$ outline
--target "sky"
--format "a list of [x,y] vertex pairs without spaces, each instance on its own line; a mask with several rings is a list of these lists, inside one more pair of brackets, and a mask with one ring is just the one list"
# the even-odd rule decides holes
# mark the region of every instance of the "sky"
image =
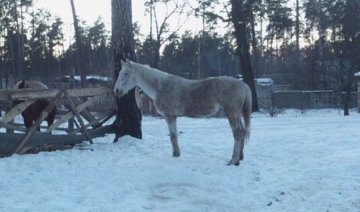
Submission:
[[[86,21],[88,25],[92,25],[96,21],[98,17],[102,17],[108,31],[111,31],[111,0],[75,0],[74,3],[76,8],[76,12],[79,18]],[[65,36],[66,40],[70,40],[73,36],[73,21],[70,0],[37,0],[35,4],[35,8],[43,8],[51,12],[52,15],[58,16],[63,20],[64,24],[63,28],[65,32]],[[133,22],[137,22],[140,26],[140,33],[145,35],[149,33],[149,16],[145,14],[145,9],[144,4],[145,0],[132,0],[133,16]],[[188,30],[197,31],[201,28],[201,21],[193,18],[185,23],[181,30],[182,31]],[[170,20],[170,26],[174,26],[177,25],[177,20]],[[160,20],[163,13],[165,12],[161,11],[158,15]]]

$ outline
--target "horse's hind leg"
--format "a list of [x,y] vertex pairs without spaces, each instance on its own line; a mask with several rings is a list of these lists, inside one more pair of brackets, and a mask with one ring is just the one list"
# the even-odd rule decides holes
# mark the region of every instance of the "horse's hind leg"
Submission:
[[169,131],[170,135],[171,142],[173,150],[173,157],[179,157],[180,155],[180,151],[177,140],[177,130],[176,121],[176,117],[174,116],[165,115],[165,119],[168,126]]
[[233,133],[234,141],[234,146],[232,158],[228,164],[229,165],[239,165],[239,161],[244,159],[243,158],[243,152],[245,136],[245,130],[242,123],[240,114],[238,113],[227,113],[228,119]]
[[33,121],[30,117],[24,116],[23,115],[25,127],[28,129],[32,126],[33,122]]
[[[56,105],[50,112],[47,117],[46,120],[48,125],[48,129],[54,122],[56,113]],[[50,133],[51,135],[51,132]]]

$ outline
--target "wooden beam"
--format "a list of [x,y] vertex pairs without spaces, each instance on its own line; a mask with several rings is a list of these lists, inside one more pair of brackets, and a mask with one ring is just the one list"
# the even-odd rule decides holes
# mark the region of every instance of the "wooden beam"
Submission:
[[[62,124],[66,122],[75,116],[75,113],[72,111],[71,111],[64,115],[54,123],[48,128],[47,132],[50,132]],[[79,112],[83,110],[88,106],[90,105],[99,98],[99,96],[95,96],[88,99],[88,100],[81,104],[76,107],[76,110]]]
[[0,123],[4,123],[4,124],[8,123],[12,120],[18,115],[24,111],[28,106],[34,102],[34,100],[27,100],[29,101],[22,102],[17,105],[14,107],[9,111],[1,118],[0,119]]
[[72,97],[76,97],[93,96],[99,96],[107,94],[113,94],[113,90],[114,89],[102,86],[100,86],[98,87],[91,88],[73,89],[67,90],[69,96]]
[[[115,115],[115,111],[110,111],[112,112],[107,113],[102,116],[101,116],[94,121],[87,124],[84,126],[87,128],[91,126],[98,125],[97,127],[99,127],[105,122]],[[81,131],[80,130],[80,129],[77,129],[72,131],[68,134],[75,134]],[[95,127],[96,129],[96,126]]]
[[[88,108],[84,108],[84,109],[80,111],[79,109],[79,111],[82,116],[86,121],[91,122],[95,121],[97,119],[86,109]],[[72,98],[72,101],[73,99],[75,105],[77,106],[81,104],[83,102],[79,99],[81,98]],[[102,96],[95,96],[98,97],[97,99],[101,97]]]
[[69,103],[69,105],[75,114],[81,126],[83,132],[86,136],[88,139],[91,145],[92,143],[93,145],[93,142],[90,136],[89,136],[88,132],[80,115],[76,108],[76,107],[73,102],[67,91],[65,91],[65,96]]
[[25,125],[12,124],[4,123],[0,123],[0,127],[4,127],[4,128],[18,131],[22,132],[26,132],[28,130],[23,126]]
[[[5,123],[0,123],[0,128],[2,127],[8,129],[15,130],[21,132],[27,132],[27,130],[25,126],[23,125],[25,124],[15,123],[11,123],[3,124]],[[54,129],[54,130],[67,132],[70,130],[67,128],[58,128],[60,127]],[[40,126],[40,129],[46,129],[49,127],[45,126]],[[48,133],[46,132],[45,132],[43,133]]]
[[40,89],[33,89],[27,88],[25,89],[0,89],[0,101],[11,101],[12,99],[11,100],[11,95],[15,94],[16,93],[26,93],[36,91],[48,91],[47,89],[43,89],[39,90]]
[[60,90],[57,95],[55,97],[45,109],[38,118],[35,122],[28,130],[26,134],[19,144],[18,145],[13,153],[17,153],[19,154],[23,153],[23,151],[22,149],[26,143],[35,131],[40,125],[41,122],[47,117],[49,113],[54,107],[59,99],[63,94],[62,90],[61,92]]
[[[40,151],[41,150],[47,147],[50,147],[54,149],[61,149],[66,145],[72,145],[80,143],[89,139],[83,134],[70,135],[68,134],[59,134],[53,135],[48,133],[38,132],[34,132],[32,137],[28,141],[24,147],[26,149],[32,149],[30,148],[40,147]],[[10,156],[12,151],[16,148],[18,141],[22,139],[24,135],[23,133],[8,134],[6,133],[0,133],[0,157]],[[90,136],[93,138],[101,137],[114,132],[114,125],[108,125],[103,127],[102,127],[88,131]]]
[[[24,100],[31,99],[41,99],[54,98],[59,91],[59,89],[40,90],[28,89],[0,89],[0,101]],[[88,88],[76,89],[72,89],[68,90],[68,95],[71,97],[80,97],[104,95],[113,93],[112,89],[106,87],[100,86],[101,87]]]

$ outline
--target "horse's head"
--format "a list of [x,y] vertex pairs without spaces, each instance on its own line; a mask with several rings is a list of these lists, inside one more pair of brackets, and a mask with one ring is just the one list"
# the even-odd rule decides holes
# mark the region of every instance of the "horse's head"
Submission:
[[15,89],[24,89],[28,88],[37,89],[48,89],[48,87],[46,85],[39,81],[26,80],[22,80],[20,81],[15,85]]
[[122,68],[119,74],[119,75],[115,84],[114,91],[116,95],[121,96],[125,95],[130,90],[136,86],[136,79],[135,74],[133,68],[133,64],[131,61],[127,60],[126,62],[122,61],[121,60]]

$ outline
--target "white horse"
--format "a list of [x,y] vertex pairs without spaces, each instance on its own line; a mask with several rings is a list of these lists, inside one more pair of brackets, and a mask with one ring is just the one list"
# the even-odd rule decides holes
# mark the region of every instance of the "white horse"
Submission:
[[[116,95],[122,96],[135,87],[139,87],[153,100],[158,111],[165,119],[169,129],[174,158],[180,156],[180,151],[177,140],[177,133],[176,118],[181,116],[194,117],[202,117],[214,114],[222,108],[224,111],[229,121],[235,142],[232,158],[228,164],[239,165],[239,161],[243,159],[243,151],[245,140],[249,137],[250,129],[250,119],[252,104],[251,91],[245,83],[237,79],[225,76],[208,78],[203,80],[190,80],[163,72],[145,65],[140,64],[127,60],[126,62],[122,61],[122,69],[115,84],[114,91]],[[245,120],[243,125],[242,118]]]

